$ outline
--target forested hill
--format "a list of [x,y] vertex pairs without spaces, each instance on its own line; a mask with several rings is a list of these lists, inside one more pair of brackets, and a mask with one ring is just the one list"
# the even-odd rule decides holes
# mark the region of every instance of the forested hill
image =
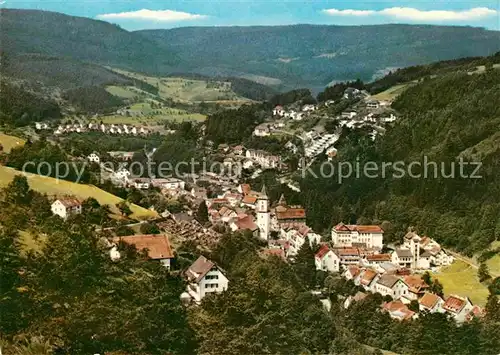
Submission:
[[[455,178],[449,178],[440,173],[435,179],[435,168],[429,167],[427,178],[392,177],[390,168],[386,179],[355,178],[347,179],[340,185],[336,178],[323,179],[307,178],[302,181],[302,190],[311,225],[316,228],[325,227],[339,221],[350,222],[370,222],[383,224],[389,238],[398,240],[410,225],[416,227],[420,233],[429,235],[445,245],[469,254],[480,251],[500,236],[500,138],[498,130],[500,123],[500,69],[490,69],[480,73],[454,72],[427,79],[404,92],[392,105],[402,116],[401,120],[381,138],[373,142],[363,133],[351,131],[341,139],[339,150],[340,159],[354,162],[359,156],[361,164],[371,160],[377,163],[403,161],[408,164],[414,161],[423,162],[424,157],[431,162],[437,162],[439,171],[443,162],[445,175],[451,175],[451,163],[455,163]],[[460,157],[466,161],[481,162],[482,166],[478,173],[482,179],[461,178],[458,164]],[[470,175],[475,167],[469,166],[464,169],[465,175]],[[418,166],[411,169],[414,175],[424,172]]]
[[343,26],[302,25],[284,26],[216,27],[196,27],[129,32],[113,24],[88,18],[70,16],[59,13],[33,10],[0,9],[0,37],[2,51],[12,56],[31,54],[37,54],[81,62],[90,62],[153,75],[166,75],[172,73],[195,73],[219,77],[242,77],[267,85],[286,88],[310,87],[321,89],[333,80],[360,79],[370,81],[374,74],[381,74],[392,68],[427,63],[440,60],[492,54],[500,49],[500,32],[470,27],[415,25]]
[[136,32],[147,38],[153,40],[165,48],[169,48],[179,55],[184,69],[208,75],[258,75],[265,83],[273,78],[280,80],[289,86],[297,87],[326,86],[330,81],[360,78],[368,82],[377,71],[397,67],[402,67],[461,57],[488,55],[500,50],[500,32],[490,31],[481,28],[417,25],[340,26],[294,25],[292,26],[204,27],[179,28],[168,30],[148,30]]
[[57,57],[63,57],[84,61],[147,71],[168,71],[177,61],[176,55],[164,48],[160,51],[155,43],[110,23],[87,18],[70,16],[54,12],[27,10],[1,9],[0,40],[2,44],[2,51],[12,54],[27,53],[35,53]]

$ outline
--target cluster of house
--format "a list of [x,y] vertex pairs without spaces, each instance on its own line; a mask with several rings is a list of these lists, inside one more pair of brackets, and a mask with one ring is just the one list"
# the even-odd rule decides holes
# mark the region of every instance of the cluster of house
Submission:
[[351,306],[352,302],[359,301],[367,297],[368,293],[378,293],[385,297],[391,297],[391,301],[384,302],[382,309],[387,312],[393,319],[402,320],[417,319],[418,313],[408,308],[412,301],[417,301],[418,305],[419,311],[447,313],[459,323],[470,321],[472,318],[482,316],[483,311],[479,306],[473,305],[469,298],[455,295],[451,295],[444,299],[438,295],[430,292],[429,287],[425,282],[420,275],[414,275],[406,274],[400,270],[389,270],[382,272],[377,271],[368,267],[349,266],[342,275],[347,279],[353,280],[354,284],[364,289],[354,296],[349,296],[344,302],[344,307],[347,308]]
[[415,232],[410,231],[405,235],[403,244],[391,252],[383,253],[383,231],[378,225],[348,225],[341,223],[332,228],[331,243],[321,245],[315,256],[315,265],[318,270],[334,272],[341,272],[344,278],[351,280],[366,291],[347,298],[344,305],[347,309],[353,301],[358,301],[366,297],[367,292],[378,293],[384,296],[390,296],[392,301],[384,303],[383,307],[393,318],[402,320],[416,318],[418,314],[410,310],[408,306],[412,300],[418,301],[420,309],[432,312],[448,312],[459,322],[463,322],[481,313],[481,309],[473,305],[468,298],[453,295],[444,300],[440,297],[429,292],[429,287],[419,274],[426,270],[430,270],[432,266],[444,266],[453,263],[453,257],[445,252],[438,243],[431,238],[418,236]]
[[258,137],[265,137],[270,135],[274,132],[278,131],[283,128],[285,127],[285,123],[282,121],[275,121],[277,122],[267,123],[263,123],[256,126],[252,134]]
[[310,145],[308,144],[305,148],[305,157],[313,157],[318,155],[326,151],[328,156],[335,156],[336,150],[332,145],[339,140],[339,135],[335,134],[323,134],[323,135],[316,137],[312,140]]
[[146,135],[150,133],[150,131],[144,127],[138,127],[130,125],[123,124],[117,125],[112,124],[110,125],[94,123],[82,124],[84,123],[78,123],[74,124],[59,125],[55,130],[54,134],[58,135],[66,133],[80,133],[92,131],[96,131],[101,132],[106,134],[127,135]]
[[272,113],[274,117],[279,117],[288,118],[293,120],[300,121],[307,117],[309,113],[316,111],[318,105],[307,104],[302,106],[300,110],[289,109],[285,109],[282,105],[278,105],[274,108]]

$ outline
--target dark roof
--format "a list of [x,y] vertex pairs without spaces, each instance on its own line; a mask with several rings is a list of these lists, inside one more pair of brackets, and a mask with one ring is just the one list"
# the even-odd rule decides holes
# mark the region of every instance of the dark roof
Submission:
[[198,282],[202,280],[205,275],[214,267],[218,267],[215,263],[203,256],[200,256],[186,271],[185,273],[188,279],[192,281]]
[[389,288],[391,288],[401,279],[398,277],[393,275],[385,274],[381,276],[377,282],[377,284],[380,284]]
[[396,254],[397,252],[398,257],[411,257],[413,256],[410,250],[408,249],[396,249]]

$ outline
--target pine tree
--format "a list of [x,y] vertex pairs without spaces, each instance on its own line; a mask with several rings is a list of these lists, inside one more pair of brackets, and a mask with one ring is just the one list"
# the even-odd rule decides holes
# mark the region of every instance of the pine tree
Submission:
[[203,224],[208,222],[209,221],[208,210],[207,206],[205,202],[206,201],[202,201],[198,207],[197,216],[198,221]]
[[295,259],[294,268],[300,280],[301,280],[309,287],[314,287],[316,282],[316,274],[315,257],[314,252],[309,243],[307,239],[306,240],[299,250]]
[[483,282],[487,280],[491,279],[491,275],[490,275],[488,267],[485,263],[481,263],[478,270],[478,277],[480,282]]

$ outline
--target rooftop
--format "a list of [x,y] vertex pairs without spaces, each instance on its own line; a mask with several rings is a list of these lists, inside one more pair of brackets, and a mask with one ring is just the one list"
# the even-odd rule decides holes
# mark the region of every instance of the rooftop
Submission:
[[148,257],[152,259],[168,259],[175,258],[171,248],[168,237],[165,235],[133,235],[131,236],[115,237],[112,241],[117,242],[122,241],[130,245],[135,245],[137,250],[147,250]]

